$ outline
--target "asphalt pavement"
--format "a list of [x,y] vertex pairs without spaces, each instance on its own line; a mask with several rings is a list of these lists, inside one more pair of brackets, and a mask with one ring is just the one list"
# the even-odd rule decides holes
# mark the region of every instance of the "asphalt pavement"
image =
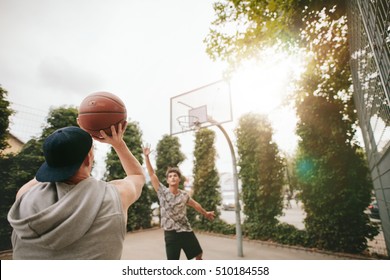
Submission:
[[[238,256],[238,248],[239,244],[235,238],[227,236],[200,232],[195,232],[198,239],[203,249],[203,258],[209,260],[335,260],[362,259],[358,256],[340,254],[290,246],[285,246],[268,242],[264,242],[244,239],[242,243],[243,257]],[[164,238],[164,234],[162,228],[155,228],[134,232],[129,232],[126,237],[122,256],[122,260],[166,260]],[[186,257],[183,251],[180,259],[185,261]]]
[[[194,231],[203,249],[203,259],[208,260],[344,260],[365,259],[360,256],[321,251],[306,248],[282,245],[275,243],[243,239],[242,244],[243,257],[238,256],[238,248],[239,244],[235,238],[236,237]],[[133,232],[128,232],[125,239],[122,260],[166,260],[164,238],[164,234],[161,228],[157,227],[155,228]],[[0,252],[0,260],[8,260],[12,259],[12,250]],[[183,251],[180,260],[187,260]]]

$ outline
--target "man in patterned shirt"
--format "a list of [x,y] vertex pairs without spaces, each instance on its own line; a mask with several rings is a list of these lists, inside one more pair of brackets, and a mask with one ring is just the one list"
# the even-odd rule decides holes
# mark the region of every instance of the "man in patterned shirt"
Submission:
[[158,196],[160,204],[161,220],[161,225],[164,230],[164,235],[167,259],[170,260],[178,260],[180,257],[181,248],[185,252],[187,259],[194,259],[201,260],[203,252],[201,247],[190,225],[186,215],[186,207],[187,205],[192,207],[208,219],[213,220],[215,216],[214,211],[205,211],[200,204],[194,200],[184,191],[179,189],[179,185],[181,176],[181,171],[177,168],[169,168],[166,173],[168,188],[160,183],[152,167],[149,159],[149,155],[151,151],[149,146],[143,148],[143,153],[145,157],[146,166],[153,186]]

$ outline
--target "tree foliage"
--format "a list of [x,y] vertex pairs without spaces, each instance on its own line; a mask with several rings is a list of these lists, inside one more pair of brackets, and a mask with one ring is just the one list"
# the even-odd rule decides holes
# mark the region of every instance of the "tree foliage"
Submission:
[[355,253],[364,251],[367,247],[367,238],[372,238],[377,233],[377,229],[371,225],[367,216],[364,212],[369,203],[372,184],[366,162],[355,140],[357,121],[352,95],[350,67],[348,63],[349,57],[346,17],[342,16],[336,20],[331,15],[336,11],[323,9],[319,12],[313,12],[312,17],[315,21],[307,23],[305,30],[301,33],[301,37],[311,55],[311,59],[298,87],[296,104],[299,120],[297,128],[297,133],[301,140],[299,144],[299,155],[297,163],[298,173],[298,183],[302,190],[301,196],[307,214],[305,224],[309,237],[313,240],[314,246],[325,249]]
[[[169,167],[177,167],[185,160],[185,156],[180,150],[181,146],[178,137],[169,135],[163,135],[162,139],[158,143],[156,149],[157,154],[156,159],[156,174],[160,182],[167,186],[166,177],[166,172]],[[181,178],[181,189],[183,186],[184,178]]]
[[256,238],[267,239],[271,237],[273,229],[278,222],[277,217],[282,214],[283,206],[282,189],[284,181],[284,165],[277,146],[272,140],[273,133],[271,125],[265,116],[253,113],[249,113],[241,117],[237,128],[236,129],[238,154],[239,159],[238,164],[240,168],[239,174],[242,184],[242,198],[244,206],[245,222],[245,227],[248,235],[252,238]]
[[78,112],[77,108],[73,106],[62,106],[55,108],[51,108],[46,120],[46,124],[43,128],[43,131],[41,135],[40,140],[43,144],[44,139],[45,139],[56,130],[63,127],[72,126],[78,126],[77,122]]
[[302,140],[299,144],[299,152],[296,163],[298,184],[301,190],[301,198],[306,210],[305,226],[314,246],[323,249],[356,253],[364,251],[367,247],[367,238],[372,239],[377,233],[377,228],[370,224],[368,216],[364,212],[370,201],[370,195],[372,187],[372,182],[361,150],[358,146],[350,144],[345,127],[349,125],[342,119],[342,104],[331,103],[327,102],[325,97],[311,96],[306,98],[298,108],[301,119],[297,131]]
[[15,157],[12,155],[8,155],[0,158],[0,174],[1,178],[0,180],[1,184],[0,191],[0,250],[5,250],[11,248],[11,241],[10,237],[11,235],[12,229],[8,222],[7,217],[8,212],[13,202],[15,201],[16,189],[10,180],[9,172],[12,172],[10,166],[13,166]]
[[324,1],[318,0],[251,0],[247,1],[235,0],[216,1],[213,5],[217,17],[212,23],[210,32],[204,40],[207,45],[207,52],[211,58],[215,59],[219,58],[234,64],[238,62],[243,58],[247,59],[257,55],[260,50],[270,46],[280,45],[286,47],[290,47],[294,45],[302,45],[300,39],[300,31],[305,28],[306,23],[312,21],[311,16],[313,11],[319,11],[323,8],[332,8],[337,4],[337,10],[332,15],[336,18],[345,13],[345,1],[335,0]]
[[3,150],[8,147],[7,146],[8,130],[10,121],[9,119],[13,112],[11,108],[10,109],[10,104],[8,100],[6,99],[8,94],[7,91],[0,86],[0,157],[2,154],[2,150]]
[[10,207],[15,198],[15,191],[10,183],[10,168],[13,164],[14,159],[14,155],[10,154],[5,156],[2,152],[3,149],[7,148],[8,144],[7,143],[9,124],[9,117],[12,115],[13,111],[11,110],[9,101],[6,99],[7,95],[7,91],[0,86],[0,179],[1,184],[0,189],[0,250],[7,249],[11,247],[10,238],[11,229],[7,221],[7,214]]
[[[132,205],[128,208],[127,230],[130,231],[151,227],[152,212],[151,207],[152,202],[151,201],[152,190],[148,187],[144,185],[140,198]],[[133,154],[141,164],[143,163],[142,150],[142,133],[137,122],[129,121],[125,132],[124,139],[125,142]],[[112,147],[106,158],[106,168],[105,179],[108,181],[125,178],[126,176],[117,154]]]
[[[200,203],[206,211],[214,211],[216,215],[217,220],[219,216],[218,206],[221,204],[219,177],[215,162],[216,158],[215,139],[215,132],[209,129],[205,128],[196,132],[194,152],[194,163],[193,172],[194,176],[193,193],[192,198]],[[205,230],[212,230],[215,225],[213,221],[209,221],[201,215],[200,215],[193,209],[189,209],[188,213],[188,217],[192,224],[196,222],[196,226]]]

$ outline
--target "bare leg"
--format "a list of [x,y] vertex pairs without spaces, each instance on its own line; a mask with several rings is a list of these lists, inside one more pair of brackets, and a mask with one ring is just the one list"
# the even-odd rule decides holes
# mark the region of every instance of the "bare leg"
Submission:
[[200,254],[196,256],[196,260],[203,260],[202,257],[202,253],[200,253]]

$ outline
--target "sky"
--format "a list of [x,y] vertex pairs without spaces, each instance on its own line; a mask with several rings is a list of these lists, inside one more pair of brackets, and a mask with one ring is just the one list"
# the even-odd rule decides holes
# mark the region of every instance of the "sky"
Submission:
[[[226,68],[226,63],[212,61],[205,52],[206,46],[203,41],[208,33],[211,23],[215,16],[211,0],[112,0],[58,0],[0,0],[0,85],[8,91],[8,98],[17,114],[12,118],[11,133],[24,141],[40,134],[40,128],[50,108],[64,106],[78,106],[88,94],[99,91],[106,91],[116,94],[125,102],[130,120],[138,122],[143,134],[143,141],[155,147],[164,134],[170,134],[170,98],[221,79]],[[283,151],[291,154],[296,146],[296,137],[294,133],[296,118],[293,110],[284,108],[281,104],[289,92],[288,79],[298,71],[296,59],[271,53],[265,55],[261,63],[249,63],[233,76],[231,93],[233,121],[223,125],[234,144],[234,129],[240,116],[245,113],[251,112],[268,114],[275,129],[275,140]],[[232,167],[228,144],[222,133],[216,129],[217,168],[221,172],[232,172]],[[187,159],[180,167],[186,175],[192,173],[194,133],[177,134]],[[102,158],[107,150],[107,146],[97,144],[97,156]]]

